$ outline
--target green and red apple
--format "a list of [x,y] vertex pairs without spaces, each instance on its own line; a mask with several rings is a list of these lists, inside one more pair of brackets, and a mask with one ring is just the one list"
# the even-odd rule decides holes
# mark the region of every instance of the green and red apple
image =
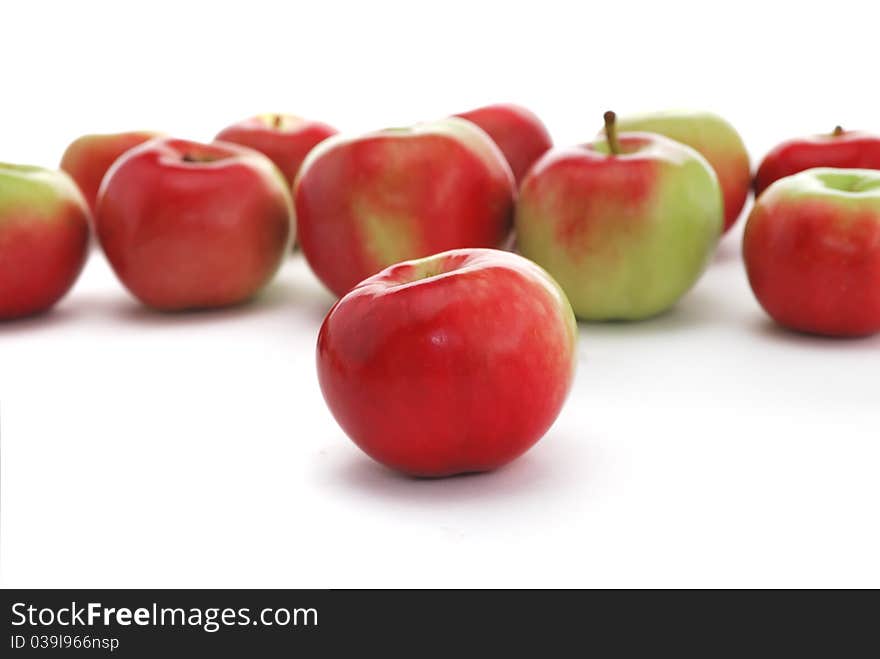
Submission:
[[89,211],[85,200],[72,179],[66,173],[33,166],[0,164],[0,320],[14,319],[47,310],[62,298],[75,283],[86,261],[89,239]]
[[751,187],[751,174],[749,157],[741,136],[728,121],[714,113],[701,111],[665,111],[619,117],[617,123],[620,132],[648,132],[660,134],[695,149],[707,160],[716,172],[724,198],[724,231],[730,230],[742,211]]
[[743,242],[743,255],[750,284],[757,299],[770,316],[783,326],[800,331],[831,336],[861,336],[880,332],[880,171],[869,169],[814,168],[776,180],[758,198],[747,222]]
[[93,214],[99,188],[104,176],[116,160],[128,150],[160,135],[160,133],[149,131],[133,131],[113,134],[92,134],[83,136],[77,139],[68,146],[62,157],[60,168],[72,177],[82,192]]
[[607,138],[601,137],[589,145],[551,150],[534,165],[521,186],[515,221],[519,251],[546,269],[563,288],[578,318],[589,320],[635,320],[653,316],[671,307],[697,280],[713,254],[723,227],[723,201],[717,176],[706,160],[694,149],[654,133],[616,133],[613,113],[606,113]]
[[293,186],[295,207],[301,249],[313,271],[330,290],[340,296],[367,277],[392,264],[457,248],[501,246],[509,236],[512,221],[515,193],[513,174],[500,149],[484,131],[465,119],[449,118],[408,128],[388,129],[357,137],[337,136],[325,140],[308,155]]

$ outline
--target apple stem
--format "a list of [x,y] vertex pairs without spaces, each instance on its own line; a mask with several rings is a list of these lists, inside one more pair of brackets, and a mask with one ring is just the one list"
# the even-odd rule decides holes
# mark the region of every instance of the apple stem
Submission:
[[837,137],[838,137],[844,134],[844,130],[841,125],[837,125],[832,132],[832,136]]
[[273,117],[273,124],[274,128],[278,129],[282,127],[283,117],[279,114],[275,114]]
[[609,149],[612,155],[620,155],[620,146],[617,133],[616,124],[616,114],[612,111],[608,111],[604,113],[605,131]]

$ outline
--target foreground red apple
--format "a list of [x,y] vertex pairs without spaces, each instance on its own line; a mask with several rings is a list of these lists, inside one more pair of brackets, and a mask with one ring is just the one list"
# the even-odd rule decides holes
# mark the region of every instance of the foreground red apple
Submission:
[[775,181],[808,169],[818,167],[880,169],[880,136],[858,131],[844,131],[839,125],[832,133],[790,140],[779,144],[766,155],[758,168],[754,182],[755,193],[759,194]]
[[308,120],[290,114],[263,114],[245,120],[227,127],[218,134],[215,139],[235,143],[255,149],[270,158],[281,171],[291,186],[303,161],[309,152],[323,140],[337,133],[335,129],[324,123]]
[[515,254],[489,249],[461,249],[395,265],[357,285],[331,309],[321,328],[316,349],[319,383],[331,412],[348,436],[372,458],[390,467],[418,476],[440,476],[493,469],[519,456],[543,436],[558,415],[569,390],[575,367],[576,324],[567,300],[555,282],[535,264]]
[[115,161],[124,153],[130,149],[158,136],[159,132],[137,131],[112,134],[98,134],[82,136],[70,144],[65,151],[61,161],[60,168],[68,173],[76,182],[86,199],[92,212],[94,212],[97,195],[103,177]]
[[154,140],[126,153],[109,171],[98,196],[96,224],[99,241],[120,281],[142,302],[157,309],[174,310],[216,307],[239,303],[253,296],[270,280],[279,267],[293,236],[291,200],[283,176],[268,158],[255,151],[232,144],[205,144],[175,139]]
[[485,131],[499,147],[510,166],[518,185],[532,164],[541,156],[552,147],[552,140],[545,126],[535,114],[525,108],[511,104],[496,104],[455,115],[474,123]]
[[759,196],[747,222],[743,245],[743,255],[751,287],[762,306],[781,325],[800,331],[833,336],[858,336],[880,332],[880,171],[818,168],[780,179]]
[[89,236],[88,209],[81,193],[67,174],[38,167],[0,163],[0,321],[34,314],[50,308],[64,296],[79,276],[86,259]]
[[353,139],[339,136],[326,140],[309,154],[293,187],[300,246],[313,271],[330,290],[341,296],[357,283],[393,263],[460,247],[495,247],[502,244],[510,232],[515,191],[512,174],[499,149],[484,132],[466,120],[451,118],[410,128],[388,129]]

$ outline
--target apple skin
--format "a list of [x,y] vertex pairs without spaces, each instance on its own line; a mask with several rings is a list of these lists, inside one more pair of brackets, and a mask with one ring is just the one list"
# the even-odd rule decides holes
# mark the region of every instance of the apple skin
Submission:
[[289,114],[265,114],[255,116],[225,128],[216,136],[216,140],[239,144],[256,150],[269,157],[284,175],[288,185],[292,185],[303,161],[309,152],[319,143],[338,132],[335,128],[320,122],[308,120]]
[[61,159],[60,168],[72,177],[82,192],[93,214],[98,191],[105,174],[116,160],[128,150],[160,135],[160,133],[148,131],[136,131],[111,134],[93,134],[82,136],[71,143],[65,151]]
[[254,296],[276,273],[294,235],[290,195],[281,172],[263,154],[239,145],[217,142],[209,144],[166,138],[151,141],[129,151],[113,165],[105,178],[98,196],[96,223],[98,239],[117,276],[133,295],[150,307],[167,311],[219,307],[240,303]]
[[696,281],[711,258],[723,226],[723,203],[716,175],[703,157],[689,147],[652,133],[623,133],[619,136],[621,155],[610,155],[606,140],[600,139],[590,145],[551,150],[534,165],[521,186],[515,224],[519,252],[545,268],[561,285],[578,317],[587,320],[638,320],[658,314],[672,306]]
[[526,108],[512,104],[495,104],[455,115],[474,123],[486,132],[500,148],[512,170],[518,185],[533,163],[553,146],[552,140],[545,126],[537,116]]
[[324,141],[310,153],[302,167],[293,188],[301,249],[316,276],[339,297],[365,278],[394,263],[461,247],[498,247],[510,234],[515,194],[513,175],[500,150],[484,131],[464,119],[450,118],[409,128],[388,129],[358,137],[336,136]]
[[79,276],[87,258],[90,233],[88,208],[85,200],[71,178],[66,173],[32,166],[0,163],[0,320],[10,320],[35,314],[49,309],[67,293]]
[[824,167],[859,169],[880,169],[880,136],[858,131],[845,131],[841,129],[827,134],[789,140],[778,145],[765,156],[757,170],[754,182],[755,195],[759,195],[771,184],[781,178],[792,175],[811,168]]
[[333,306],[322,324],[317,343],[318,380],[329,408],[344,431],[367,454],[384,465],[412,475],[435,477],[494,469],[521,455],[544,435],[558,415],[570,389],[576,365],[576,325],[569,305],[559,286],[539,267],[516,254],[490,249],[460,249],[394,265],[360,283]]
[[742,211],[751,188],[750,160],[742,138],[731,124],[716,114],[698,111],[667,111],[654,113],[619,117],[617,123],[618,131],[637,131],[658,133],[693,148],[706,158],[717,174],[724,198],[724,232],[728,231],[735,223]]
[[869,335],[880,331],[880,172],[873,170],[815,168],[778,180],[759,196],[748,219],[743,239],[743,255],[750,284],[757,299],[769,315],[782,326],[808,333],[844,337]]

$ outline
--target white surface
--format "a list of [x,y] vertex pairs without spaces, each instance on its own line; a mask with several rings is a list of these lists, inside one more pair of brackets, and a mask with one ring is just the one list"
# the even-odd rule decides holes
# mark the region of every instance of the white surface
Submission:
[[[580,367],[572,397],[549,435],[522,459],[497,473],[435,481],[406,480],[373,464],[343,436],[323,404],[314,373],[314,339],[330,300],[296,256],[259,302],[236,310],[167,317],[142,310],[120,289],[97,251],[72,294],[49,316],[0,327],[0,431],[2,435],[0,577],[4,586],[293,587],[412,586],[880,586],[880,413],[877,397],[879,339],[831,342],[775,330],[750,296],[734,235],[725,238],[714,266],[674,312],[647,323],[581,326]],[[859,63],[873,59],[877,7],[835,5],[847,29],[831,29],[827,5],[738,4],[736,15],[700,2],[673,2],[567,13],[569,3],[432,5],[427,17],[410,3],[314,3],[320,7],[250,2],[240,8],[152,3],[138,10],[120,4],[58,3],[51,9],[23,2],[7,9],[0,27],[0,61],[4,61],[0,159],[55,165],[66,143],[83,132],[154,128],[205,140],[230,121],[261,111],[290,110],[356,131],[416,121],[498,100],[516,100],[539,112],[560,144],[590,139],[608,106],[623,112],[687,105],[716,109],[739,127],[756,159],[777,140],[842,124],[879,130],[875,93]]]

